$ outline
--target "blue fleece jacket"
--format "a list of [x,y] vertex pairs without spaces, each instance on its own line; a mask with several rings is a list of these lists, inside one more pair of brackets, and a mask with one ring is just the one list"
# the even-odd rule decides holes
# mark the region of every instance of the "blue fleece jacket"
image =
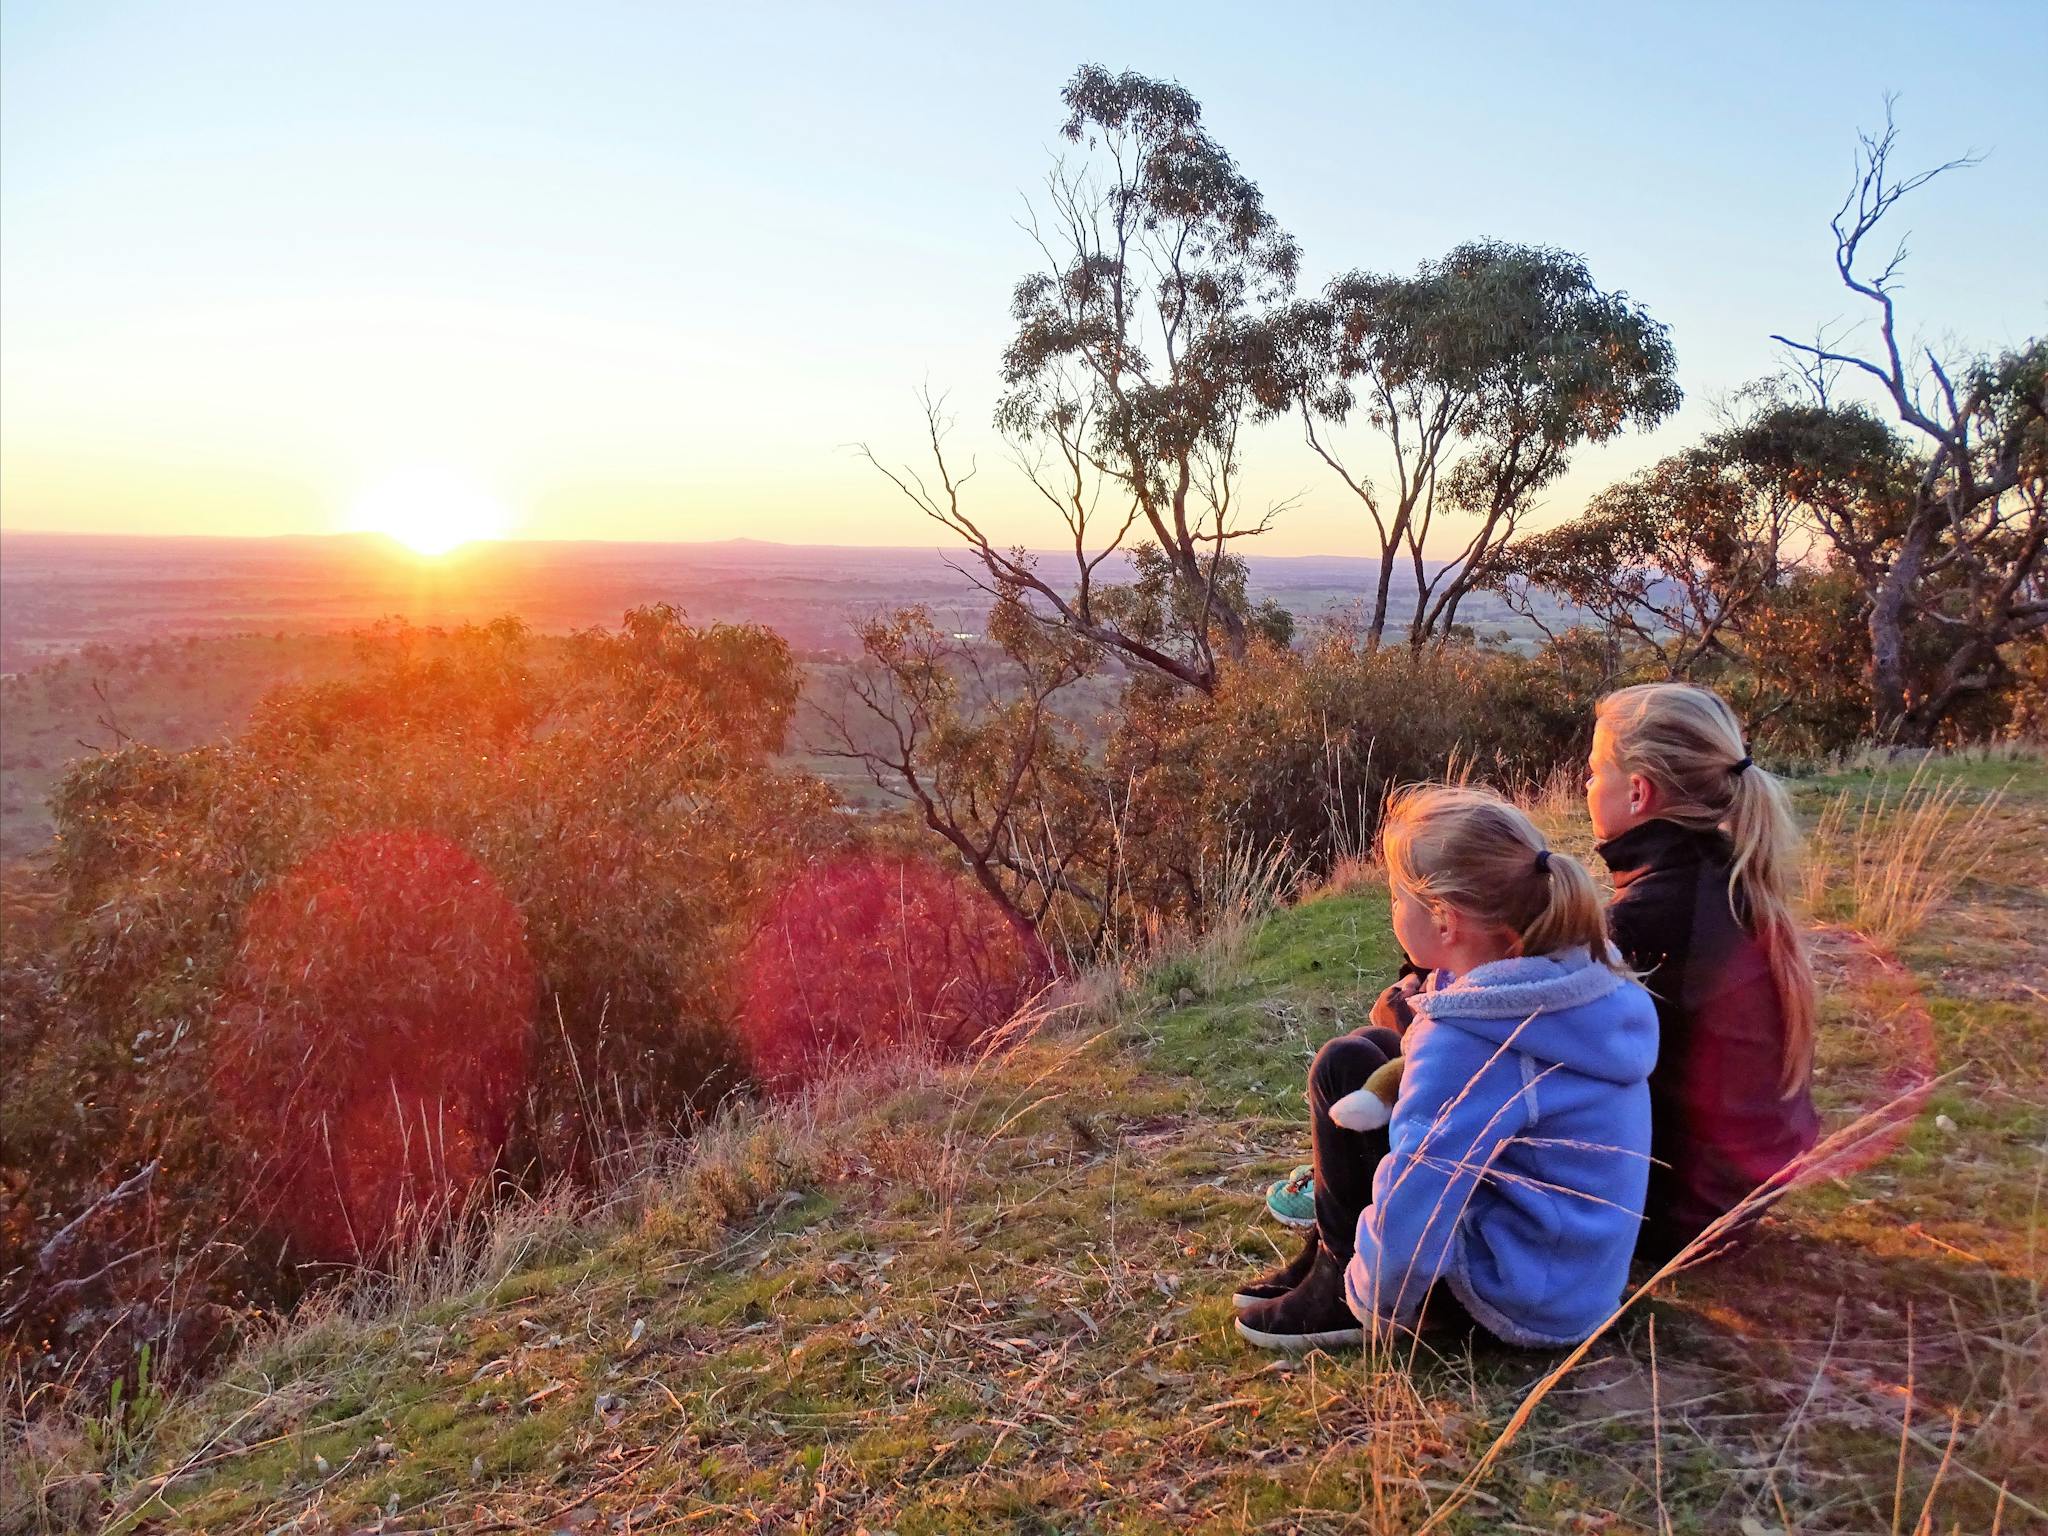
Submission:
[[1380,1162],[1346,1278],[1347,1300],[1360,1319],[1411,1320],[1432,1283],[1441,1278],[1482,1327],[1509,1343],[1533,1346],[1576,1344],[1601,1325],[1619,1302],[1639,1228],[1649,1168],[1651,1121],[1647,1079],[1657,1055],[1658,1025],[1652,998],[1642,987],[1577,949],[1484,964],[1453,980],[1440,974],[1414,1003],[1415,1021],[1404,1037],[1405,1073],[1389,1129],[1392,1151]]

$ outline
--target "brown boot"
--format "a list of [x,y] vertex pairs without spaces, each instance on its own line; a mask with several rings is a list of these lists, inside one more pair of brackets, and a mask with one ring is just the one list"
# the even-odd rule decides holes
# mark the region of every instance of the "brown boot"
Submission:
[[1232,1297],[1233,1306],[1241,1310],[1262,1301],[1278,1299],[1294,1289],[1310,1272],[1320,1243],[1317,1229],[1312,1226],[1305,1235],[1305,1241],[1296,1257],[1285,1264],[1242,1286]]
[[1364,1330],[1345,1302],[1344,1265],[1318,1241],[1308,1274],[1283,1297],[1256,1302],[1239,1313],[1237,1331],[1249,1341],[1263,1348],[1295,1352],[1362,1345]]

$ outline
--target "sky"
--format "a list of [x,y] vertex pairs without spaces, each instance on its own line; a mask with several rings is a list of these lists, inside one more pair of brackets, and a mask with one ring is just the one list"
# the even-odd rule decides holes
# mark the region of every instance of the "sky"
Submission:
[[[2048,3],[1522,4],[1274,6],[483,4],[7,3],[0,7],[0,527],[87,532],[265,534],[337,532],[407,505],[403,487],[434,487],[516,536],[934,546],[945,538],[859,458],[856,443],[896,462],[920,452],[919,387],[947,392],[959,456],[979,463],[970,507],[1004,544],[1053,545],[1057,526],[1009,466],[991,422],[1011,286],[1034,260],[1017,218],[1059,149],[1060,86],[1083,61],[1179,80],[1303,250],[1306,287],[1351,268],[1404,271],[1471,238],[1564,246],[1671,327],[1688,405],[1665,427],[1581,452],[1540,515],[1566,517],[1600,487],[1711,430],[1715,401],[1780,362],[1771,336],[1859,316],[1833,275],[1828,220],[1847,186],[1855,140],[1895,91],[1907,165],[1985,153],[1982,166],[1935,181],[1908,206],[1907,325],[1943,348],[2001,348],[2048,329]],[[1361,512],[1285,425],[1255,433],[1244,456],[1248,499],[1300,498],[1258,546],[1273,554],[1368,553]]]

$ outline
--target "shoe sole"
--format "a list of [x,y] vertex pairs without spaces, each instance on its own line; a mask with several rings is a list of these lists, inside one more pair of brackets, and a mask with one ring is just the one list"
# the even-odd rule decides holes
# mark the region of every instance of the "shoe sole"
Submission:
[[1232,1296],[1231,1301],[1234,1308],[1240,1310],[1264,1301],[1277,1299],[1287,1293],[1283,1291],[1266,1291],[1260,1292],[1240,1291]]
[[1267,1207],[1270,1216],[1285,1226],[1299,1230],[1308,1228],[1315,1225],[1316,1219],[1313,1214],[1297,1217],[1284,1214],[1272,1208],[1269,1203]]
[[1298,1334],[1275,1334],[1252,1328],[1241,1317],[1236,1320],[1237,1331],[1246,1340],[1262,1348],[1291,1353],[1299,1353],[1311,1350],[1362,1346],[1364,1334],[1363,1327],[1357,1327]]

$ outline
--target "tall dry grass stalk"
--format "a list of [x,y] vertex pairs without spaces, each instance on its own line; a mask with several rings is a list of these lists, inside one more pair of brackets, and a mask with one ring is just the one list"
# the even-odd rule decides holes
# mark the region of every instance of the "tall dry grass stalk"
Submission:
[[1930,773],[1931,759],[1923,759],[1903,788],[1883,787],[1869,793],[1846,787],[1830,800],[1815,825],[1804,870],[1804,894],[1809,910],[1835,917],[1887,949],[1919,929],[1931,914],[1983,865],[1994,847],[2002,788],[1971,804],[1964,783]]
[[1232,839],[1217,865],[1202,872],[1209,897],[1210,923],[1194,947],[1204,991],[1214,991],[1237,974],[1251,940],[1266,917],[1293,898],[1300,888],[1300,870],[1285,840],[1256,851],[1244,840]]
[[[1414,1531],[1414,1536],[1428,1536],[1475,1498],[1486,1476],[1519,1436],[1543,1401],[1623,1318],[1675,1274],[1707,1258],[1790,1191],[1824,1178],[1867,1144],[1890,1135],[1902,1117],[1909,1118],[1925,1100],[1925,1089],[1919,1089],[1877,1107],[1836,1131],[1778,1173],[1716,1221],[1627,1295],[1605,1322],[1530,1388],[1490,1445],[1449,1494]],[[1901,1473],[1894,1497],[1894,1522],[1906,1513],[1903,1466],[1913,1448],[1940,1459],[1936,1477],[1910,1530],[1932,1531],[1932,1509],[1942,1481],[1952,1474],[1978,1484],[1997,1497],[2001,1511],[2008,1508],[2048,1523],[2048,1512],[2011,1492],[2005,1483],[1956,1459],[1954,1429],[1945,1445],[1917,1430],[1912,1421],[1911,1359],[1904,1408],[1899,1426]],[[1949,1081],[1958,1075],[1950,1072],[1926,1087]]]

